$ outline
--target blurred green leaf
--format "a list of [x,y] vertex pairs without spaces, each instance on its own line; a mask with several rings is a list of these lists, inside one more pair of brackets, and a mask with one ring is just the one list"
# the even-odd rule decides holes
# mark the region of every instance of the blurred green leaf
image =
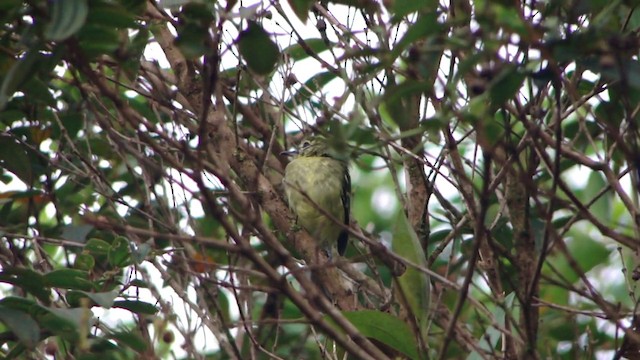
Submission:
[[64,227],[62,232],[61,237],[67,240],[76,242],[80,243],[84,243],[86,241],[86,237],[93,229],[93,225],[69,225]]
[[[494,352],[499,342],[503,337],[503,333],[494,326],[489,326],[481,337],[478,342],[478,347],[490,353]],[[497,323],[502,326],[505,326],[505,310],[500,306],[495,306],[493,310],[493,316]],[[516,293],[512,292],[504,298],[504,305],[508,310],[512,310]],[[479,354],[475,350],[465,359],[470,360],[479,360],[485,358]]]
[[159,310],[153,305],[149,303],[141,301],[131,300],[120,300],[114,302],[113,307],[116,308],[121,308],[132,312],[138,314],[155,315]]
[[40,307],[32,309],[32,316],[42,328],[46,329],[63,338],[72,341],[77,340],[80,334],[80,329],[88,329],[91,318],[89,309],[83,308],[68,309],[60,308],[51,308]]
[[432,11],[437,8],[438,2],[434,0],[419,1],[411,0],[395,0],[390,2],[391,3],[390,10],[394,17],[393,23],[399,22],[401,18],[412,13],[420,11]]
[[103,26],[111,28],[130,28],[135,27],[135,15],[132,13],[118,2],[98,0],[91,0],[90,4],[90,8],[85,21],[90,24]]
[[502,106],[507,101],[513,98],[517,94],[521,87],[525,78],[525,74],[520,71],[514,66],[508,66],[500,72],[492,82],[489,92],[491,101],[496,108]]
[[195,59],[207,53],[208,51],[206,39],[209,36],[207,30],[195,25],[187,25],[181,27],[175,42],[187,59]]
[[273,71],[280,56],[280,52],[277,45],[271,39],[269,34],[257,23],[253,21],[248,21],[248,25],[246,29],[241,32],[237,40],[240,53],[250,69],[256,73],[262,75],[266,75]]
[[108,256],[108,261],[114,266],[119,267],[123,267],[131,264],[131,254],[130,250],[129,241],[125,238],[120,236],[116,238],[112,244],[109,249]]
[[337,78],[337,75],[331,72],[322,72],[317,74],[316,74],[306,81],[302,87],[295,93],[291,99],[285,102],[285,107],[290,109],[296,106],[304,105],[308,101],[321,89],[331,81]]
[[342,315],[352,323],[359,331],[363,336],[377,340],[397,350],[411,359],[420,359],[424,358],[418,353],[418,347],[413,334],[408,324],[396,317],[384,312],[372,310],[361,310],[359,311],[351,311],[343,312]]
[[[104,308],[108,309],[112,307],[116,298],[120,295],[120,289],[115,289],[107,292],[100,292],[96,293],[84,291],[73,291],[76,293],[75,298],[73,302],[79,304],[78,298],[85,297],[91,299],[95,304]],[[71,291],[66,294],[68,299]]]
[[[570,253],[577,263],[580,269],[586,273],[607,259],[611,251],[604,245],[598,241],[594,240],[590,235],[574,227],[569,231],[569,235],[573,238],[567,244]],[[555,268],[569,283],[573,284],[579,279],[579,275],[574,271],[569,262],[564,255],[559,253],[549,258],[549,261]]]
[[91,24],[87,23],[82,29],[78,36],[79,45],[87,56],[92,57],[98,56],[104,54],[111,54],[119,48],[121,42],[120,38],[121,34],[118,30],[112,27],[104,26],[97,24]]
[[95,238],[90,238],[86,243],[84,247],[84,251],[86,251],[90,254],[97,255],[101,255],[105,256],[108,255],[111,248],[110,244],[103,240]]
[[625,117],[623,105],[620,101],[611,102],[607,101],[602,101],[596,106],[595,111],[598,120],[603,122],[608,125],[614,128],[619,127]]
[[77,255],[75,260],[74,263],[74,268],[84,271],[89,271],[93,269],[95,265],[95,261],[94,257],[89,254],[82,253]]
[[415,44],[418,40],[423,39],[429,36],[437,34],[443,30],[444,28],[438,20],[438,14],[436,11],[420,15],[417,21],[411,24],[407,31],[401,39],[392,50],[392,57],[395,58],[399,56],[406,48],[412,44]]
[[[590,203],[599,193],[609,185],[608,183],[600,173],[595,171],[590,173],[587,184],[581,197],[581,200],[586,204]],[[594,216],[607,224],[611,213],[611,189],[600,196],[589,208],[589,209]]]
[[30,269],[11,267],[5,267],[1,273],[0,271],[0,282],[3,282],[18,286],[34,296],[47,305],[50,301],[50,291],[45,286],[45,281],[42,275]]
[[33,167],[30,159],[27,153],[27,149],[21,144],[17,142],[10,136],[4,135],[0,135],[0,167],[10,171],[26,184],[31,184],[34,179]]
[[88,280],[88,273],[85,271],[74,269],[58,269],[60,270],[55,270],[48,273],[43,276],[43,280],[46,286],[64,289],[91,290],[94,288],[94,284]]
[[4,323],[27,348],[34,348],[40,340],[40,329],[38,325],[29,315],[22,311],[17,310],[0,306],[0,322]]
[[151,252],[152,248],[150,244],[148,243],[145,243],[141,244],[131,251],[131,255],[133,262],[137,265],[141,264],[144,260],[146,260],[149,255]]
[[95,293],[85,292],[83,293],[90,299],[94,301],[99,305],[106,309],[110,309],[113,304],[114,300],[120,295],[120,290],[113,290],[111,291]]
[[31,47],[22,57],[11,62],[11,67],[6,75],[2,80],[2,86],[0,86],[0,110],[3,110],[5,106],[13,94],[23,86],[34,74],[33,70],[37,65],[41,58],[39,50],[40,46],[36,44]]
[[284,49],[283,53],[289,56],[292,60],[297,61],[310,57],[307,51],[309,51],[313,54],[319,54],[329,49],[326,42],[324,40],[316,38],[311,39],[306,39],[297,44],[294,44]]
[[306,23],[311,8],[315,1],[313,0],[288,0],[289,4],[294,12],[303,23]]
[[147,352],[147,343],[136,333],[132,331],[122,331],[120,332],[116,332],[109,335],[109,338],[116,340],[120,344],[124,345],[130,348],[139,353]]
[[76,33],[85,23],[89,10],[87,0],[65,0],[63,1],[53,1],[50,8],[51,10],[51,19],[45,30],[45,35],[48,40],[61,41],[66,39]]
[[[404,273],[397,280],[397,290],[408,306],[410,312],[415,318],[424,339],[427,340],[427,335],[428,317],[430,305],[430,283],[429,276],[423,272],[413,267],[409,266]],[[393,252],[405,259],[419,266],[427,267],[426,257],[416,233],[404,213],[404,209],[401,208],[398,212],[393,234],[392,247]]]

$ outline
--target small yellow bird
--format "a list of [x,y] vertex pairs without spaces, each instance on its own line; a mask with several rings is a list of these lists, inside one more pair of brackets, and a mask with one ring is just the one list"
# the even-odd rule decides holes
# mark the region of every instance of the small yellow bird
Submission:
[[[348,241],[348,231],[343,227],[349,226],[351,191],[351,181],[348,169],[348,160],[337,157],[328,144],[326,139],[320,136],[304,140],[299,151],[285,152],[285,154],[298,154],[286,167],[284,177],[285,193],[290,207],[297,216],[297,223],[309,232],[312,237],[318,242],[318,246],[326,252],[328,257],[332,258],[332,243],[337,243],[338,254],[344,255]],[[336,221],[342,222],[343,226]]]

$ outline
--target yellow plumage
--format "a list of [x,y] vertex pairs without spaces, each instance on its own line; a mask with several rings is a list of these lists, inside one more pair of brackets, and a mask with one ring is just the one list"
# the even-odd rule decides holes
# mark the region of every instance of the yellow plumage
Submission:
[[284,179],[285,191],[289,205],[297,217],[297,223],[307,230],[310,234],[327,253],[331,258],[332,252],[332,244],[337,243],[338,254],[343,255],[347,245],[348,233],[339,223],[349,225],[350,192],[350,180],[347,162],[332,156],[326,143],[323,138],[316,138],[312,140],[304,142],[297,157],[286,166]]

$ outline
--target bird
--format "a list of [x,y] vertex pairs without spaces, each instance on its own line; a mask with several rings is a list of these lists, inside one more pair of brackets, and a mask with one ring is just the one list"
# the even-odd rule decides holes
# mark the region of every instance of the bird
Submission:
[[330,145],[325,137],[315,136],[304,140],[297,151],[283,152],[288,155],[294,155],[293,160],[286,166],[283,180],[285,193],[290,208],[296,216],[297,224],[309,232],[317,243],[319,248],[326,252],[327,258],[332,259],[334,242],[340,256],[344,255],[348,242],[348,232],[346,228],[350,223],[351,180],[348,167],[348,159],[344,156],[339,156],[335,150]]

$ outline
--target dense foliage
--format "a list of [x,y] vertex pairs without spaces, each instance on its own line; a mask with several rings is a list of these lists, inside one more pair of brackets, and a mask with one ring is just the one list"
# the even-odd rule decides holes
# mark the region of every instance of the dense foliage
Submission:
[[[539,358],[640,357],[640,332],[636,313],[640,272],[640,156],[638,124],[640,116],[640,12],[635,1],[435,1],[393,0],[279,1],[3,0],[0,6],[0,355],[7,358],[124,359],[151,358],[314,359]],[[297,224],[282,195],[282,173],[289,159],[281,153],[298,145],[308,134],[323,134],[336,152],[350,159],[353,188],[351,236],[346,256],[329,259]]]

